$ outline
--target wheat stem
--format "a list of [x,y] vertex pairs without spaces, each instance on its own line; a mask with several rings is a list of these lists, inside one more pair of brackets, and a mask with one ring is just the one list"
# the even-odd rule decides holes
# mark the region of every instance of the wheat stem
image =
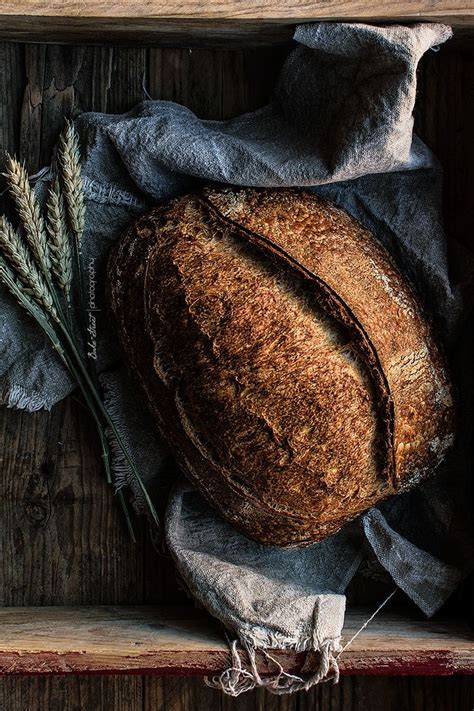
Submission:
[[[81,308],[81,320],[83,327],[84,343],[86,330],[84,320],[87,309],[84,294],[81,258],[82,246],[81,242],[85,224],[85,209],[80,161],[80,153],[78,137],[72,122],[68,121],[60,138],[58,148],[58,161],[62,186],[64,193],[69,224],[75,238],[75,257]],[[118,444],[121,449],[142,492],[154,521],[159,527],[159,519],[136,466],[98,394],[94,383],[95,375],[93,370],[92,378],[79,356],[78,361],[82,374],[95,398],[97,406],[107,424],[111,429]],[[65,337],[70,337],[65,328]]]
[[[107,483],[112,483],[110,461],[110,450],[100,417],[91,394],[82,379],[79,370],[62,344],[53,326],[43,311],[29,296],[23,285],[5,259],[0,254],[0,282],[4,283],[16,300],[34,319],[42,329],[49,339],[52,345],[67,368],[75,378],[79,386],[95,422],[102,448],[102,456],[106,472]],[[123,492],[117,492],[120,504],[124,512],[127,528],[134,543],[136,539],[128,510],[123,496]]]
[[144,497],[151,515],[156,525],[160,528],[160,523],[157,513],[144,484],[133,459],[129,453],[113,421],[103,403],[98,393],[89,373],[82,360],[79,354],[75,344],[67,329],[60,320],[57,326],[62,332],[67,342],[74,354],[81,376],[85,381],[97,408],[104,419],[105,423],[111,430],[121,450]]

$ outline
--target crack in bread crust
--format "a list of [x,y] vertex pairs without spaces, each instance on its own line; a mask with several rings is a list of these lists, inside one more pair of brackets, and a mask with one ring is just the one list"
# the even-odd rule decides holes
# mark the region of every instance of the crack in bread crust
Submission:
[[344,325],[351,330],[356,339],[361,353],[371,371],[379,396],[379,411],[380,421],[385,431],[384,441],[386,446],[384,473],[396,491],[394,444],[394,407],[389,385],[375,348],[362,324],[351,310],[348,304],[322,279],[316,274],[308,269],[278,245],[274,243],[270,239],[247,228],[222,213],[207,196],[202,196],[199,200],[221,220],[239,233],[247,240],[261,248],[263,252],[277,259],[281,260],[317,286],[327,311]]

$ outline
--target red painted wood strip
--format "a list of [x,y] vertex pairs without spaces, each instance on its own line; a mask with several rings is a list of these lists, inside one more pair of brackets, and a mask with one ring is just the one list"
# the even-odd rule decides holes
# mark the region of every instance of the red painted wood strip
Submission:
[[[226,668],[229,662],[227,644],[213,621],[205,617],[190,617],[190,611],[143,606],[130,607],[95,607],[67,608],[53,607],[0,609],[0,675],[67,674],[112,674],[201,675],[218,673]],[[433,621],[406,619],[400,614],[382,613],[359,636],[339,658],[342,674],[390,675],[437,675],[474,674],[474,634],[465,623],[457,621]],[[299,671],[304,663],[308,672],[314,666],[305,654],[277,652],[278,659],[288,671]],[[349,639],[368,617],[368,611],[348,611],[343,639]],[[262,659],[261,673],[269,671]]]

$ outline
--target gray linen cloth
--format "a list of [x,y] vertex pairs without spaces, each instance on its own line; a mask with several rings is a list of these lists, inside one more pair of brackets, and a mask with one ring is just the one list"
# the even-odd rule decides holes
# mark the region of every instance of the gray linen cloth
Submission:
[[[201,121],[187,108],[165,101],[145,101],[125,115],[82,114],[76,123],[82,139],[88,216],[83,265],[98,304],[98,364],[109,408],[153,493],[157,496],[167,460],[148,416],[124,367],[117,367],[120,357],[102,307],[104,268],[108,248],[132,219],[153,205],[210,181],[256,186],[306,186],[337,203],[374,232],[412,280],[446,342],[456,372],[466,374],[466,355],[457,346],[463,322],[460,300],[449,279],[445,240],[440,218],[440,168],[430,150],[412,133],[417,65],[424,52],[450,38],[451,29],[440,24],[378,27],[360,24],[319,24],[298,26],[294,37],[299,44],[284,65],[272,102],[265,108],[229,121]],[[463,522],[468,520],[461,506],[467,501],[466,424],[455,452],[438,476],[413,492],[389,500],[321,543],[305,549],[284,550],[251,542],[213,512],[189,483],[177,482],[171,495],[165,519],[166,540],[181,576],[194,597],[228,628],[232,654],[229,669],[211,682],[233,695],[262,684],[278,694],[309,687],[319,681],[338,676],[337,660],[345,607],[345,589],[368,550],[428,616],[436,612],[472,565],[472,546]],[[8,297],[2,296],[0,307],[1,397],[5,404],[30,410],[51,406],[70,392],[73,384],[34,325],[27,320]],[[270,652],[282,648],[317,652],[318,666],[312,675],[287,675]],[[261,678],[256,665],[256,653],[266,656],[272,674]],[[118,485],[131,482],[126,466],[116,460]],[[467,410],[461,396],[460,411]]]

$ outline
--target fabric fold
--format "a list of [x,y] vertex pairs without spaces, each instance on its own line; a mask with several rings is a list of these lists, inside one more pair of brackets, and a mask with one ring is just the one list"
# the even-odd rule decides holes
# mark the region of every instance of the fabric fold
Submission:
[[[339,650],[345,609],[344,590],[361,561],[360,536],[357,525],[350,526],[319,544],[298,551],[261,545],[251,541],[214,513],[200,495],[183,480],[173,491],[166,514],[166,540],[177,569],[194,597],[236,637],[230,644],[232,664],[222,674],[209,680],[209,684],[235,696],[256,687],[265,687],[277,694],[309,688],[320,681],[338,677],[336,654]],[[313,653],[311,661],[316,661],[316,670],[309,674],[287,674],[271,654],[274,649]],[[270,673],[260,676],[257,663],[259,655],[268,663]]]

